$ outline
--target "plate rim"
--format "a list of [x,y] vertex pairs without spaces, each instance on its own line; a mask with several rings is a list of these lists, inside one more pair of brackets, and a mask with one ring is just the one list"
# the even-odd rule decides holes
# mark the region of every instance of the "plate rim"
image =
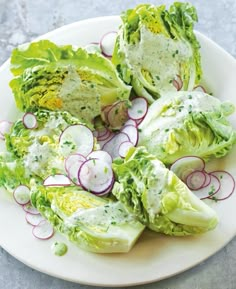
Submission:
[[[1,244],[0,245],[3,249],[13,257],[28,267],[50,276],[63,280],[83,285],[95,286],[112,287],[125,287],[141,285],[148,284],[170,278],[177,275],[189,270],[198,265],[205,260],[210,258],[231,242],[236,235],[236,230],[231,238],[226,243],[221,245],[217,250],[206,256],[197,262],[176,272],[167,276],[166,275],[160,278],[154,278],[147,281],[132,282],[117,284],[107,282],[105,283],[99,283],[82,280],[77,280],[69,278],[62,277],[54,271],[55,272],[49,272],[46,270],[44,270],[36,265],[33,265],[25,259],[18,256],[11,252],[12,250],[7,248]],[[29,41],[32,42],[42,39],[48,38],[69,29],[75,29],[78,25],[107,20],[116,21],[121,16],[117,15],[112,15],[110,16],[106,16],[94,17],[85,19],[64,25],[58,28],[52,30]],[[233,62],[236,68],[236,59],[228,52],[218,44],[202,33],[196,30],[195,31],[196,35],[201,37],[207,42],[208,42],[227,57],[231,61]],[[10,63],[10,57],[0,66],[0,73],[5,70]]]

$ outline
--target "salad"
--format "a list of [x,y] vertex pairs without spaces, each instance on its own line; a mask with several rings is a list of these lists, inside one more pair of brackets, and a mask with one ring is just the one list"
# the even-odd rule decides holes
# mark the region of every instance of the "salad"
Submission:
[[[227,199],[234,193],[235,181],[229,171],[207,171],[204,163],[216,158],[220,158],[229,153],[236,142],[236,133],[228,118],[234,111],[234,105],[229,102],[222,102],[216,97],[208,93],[202,82],[200,46],[193,30],[197,17],[196,9],[190,4],[175,2],[167,10],[165,6],[140,5],[123,13],[121,26],[117,32],[108,32],[101,39],[100,43],[91,43],[84,47],[60,46],[48,40],[34,42],[14,49],[11,56],[11,70],[13,77],[10,83],[17,108],[22,112],[21,117],[13,122],[6,120],[0,121],[0,138],[7,148],[0,153],[0,184],[25,211],[27,222],[32,225],[32,233],[37,239],[48,240],[57,231],[84,250],[96,253],[113,253],[130,251],[146,228],[158,233],[175,236],[198,235],[214,229],[220,220],[210,203]],[[54,243],[63,250],[64,254],[67,250],[63,244]],[[211,200],[206,204],[205,199]]]

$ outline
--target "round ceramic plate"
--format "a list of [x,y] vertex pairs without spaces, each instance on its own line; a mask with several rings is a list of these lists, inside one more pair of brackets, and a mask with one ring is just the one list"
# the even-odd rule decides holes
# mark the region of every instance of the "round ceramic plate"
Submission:
[[[41,241],[34,238],[31,232],[32,228],[25,220],[25,214],[8,193],[1,189],[0,194],[0,245],[13,256],[29,266],[44,273],[74,282],[102,286],[127,286],[147,283],[163,279],[184,271],[198,264],[219,250],[231,240],[236,235],[236,193],[226,201],[217,203],[210,202],[211,206],[217,211],[220,220],[219,224],[215,230],[206,234],[195,237],[169,237],[147,231],[142,235],[135,246],[129,253],[121,254],[95,254],[86,252],[71,244],[57,233],[51,240]],[[202,62],[204,73],[204,80],[212,93],[221,99],[236,102],[235,94],[236,88],[236,61],[222,49],[201,34],[196,33],[201,43]],[[86,20],[63,27],[39,38],[49,39],[59,44],[85,45],[91,42],[99,41],[102,35],[109,31],[117,30],[120,23],[119,17],[113,16]],[[0,119],[16,120],[17,112],[12,94],[7,84],[12,77],[9,71],[9,62],[5,62],[0,71]],[[224,169],[230,172],[236,177],[236,150],[234,149],[227,157],[208,164],[212,168]],[[69,248],[68,253],[63,257],[57,257],[52,254],[50,247],[55,240],[62,240],[68,244]],[[231,118],[232,123],[236,125],[236,115]]]

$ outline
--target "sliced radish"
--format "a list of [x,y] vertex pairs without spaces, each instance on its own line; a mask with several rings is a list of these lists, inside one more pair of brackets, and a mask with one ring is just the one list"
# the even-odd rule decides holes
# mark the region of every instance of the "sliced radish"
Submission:
[[34,215],[39,215],[40,213],[36,208],[29,203],[28,203],[24,205],[23,206],[23,210],[27,213]]
[[130,119],[126,121],[124,125],[124,126],[131,125],[132,125],[137,127],[137,122],[135,120],[131,119]]
[[108,105],[102,108],[101,117],[103,121],[107,124],[108,124],[108,113],[112,106],[113,105]]
[[100,146],[101,149],[105,144],[106,143],[110,140],[115,136],[115,133],[110,132],[112,133],[109,135],[110,136],[103,140],[98,140],[98,143]]
[[181,90],[183,86],[183,82],[180,76],[178,74],[174,80],[173,79],[173,84],[177,90],[177,91]]
[[126,101],[120,101],[118,102],[117,102],[113,105],[112,106],[108,112],[107,117],[108,123],[111,128],[116,129],[120,129],[128,119],[128,110]]
[[13,124],[14,123],[5,120],[1,120],[3,121],[0,121],[0,137],[1,139],[5,139],[5,134],[9,133]]
[[94,151],[87,156],[87,159],[98,159],[107,163],[110,165],[112,164],[112,158],[109,153],[105,152],[107,151],[100,150],[96,150],[98,151]]
[[119,150],[120,144],[126,141],[130,141],[130,140],[127,134],[123,132],[121,132],[117,134],[116,135],[103,145],[102,150],[106,151],[107,152],[111,155],[112,159],[116,159],[114,158],[119,157]]
[[206,178],[204,183],[202,187],[205,187],[209,185],[211,181],[211,177],[210,174],[205,171],[203,171],[205,175]]
[[206,181],[206,176],[204,172],[196,170],[188,175],[186,179],[186,183],[189,189],[192,190],[198,190],[203,187]]
[[24,125],[27,129],[33,129],[37,127],[37,125],[38,125],[36,116],[32,113],[28,112],[29,113],[25,113],[23,117],[22,121]]
[[219,179],[213,175],[211,175],[211,179],[210,183],[206,186],[194,191],[195,195],[201,199],[206,199],[215,195],[220,190],[221,184]]
[[225,171],[214,171],[210,173],[211,177],[213,176],[219,179],[221,184],[220,190],[213,196],[215,197],[209,196],[210,199],[216,199],[217,201],[221,201],[226,199],[230,197],[233,193],[235,189],[235,181],[232,175],[229,173]]
[[201,85],[197,85],[199,86],[194,87],[193,91],[197,91],[206,93],[206,89]]
[[91,192],[95,194],[100,194],[106,191],[110,188],[114,181],[114,175],[111,167],[112,166],[107,163],[101,160],[97,159],[90,159],[85,162],[84,162],[79,171],[79,181],[82,187],[86,190]]
[[79,186],[80,185],[79,183],[78,176],[78,172],[81,166],[86,160],[87,159],[83,156],[79,154],[71,154],[65,161],[65,169],[67,173],[70,180],[75,184]]
[[28,213],[26,213],[26,217],[25,215],[26,220],[29,224],[33,226],[36,226],[42,221],[46,219],[41,215],[39,214],[37,215],[35,215]]
[[30,190],[28,186],[24,185],[20,185],[14,190],[13,195],[13,196],[16,202],[20,205],[25,205],[25,204],[29,203],[30,199]]
[[88,53],[98,53],[100,54],[102,52],[100,46],[100,44],[96,42],[91,42],[93,43],[90,43],[84,47]]
[[66,176],[62,174],[55,174],[57,175],[53,175],[46,178],[43,183],[44,186],[70,186],[71,184],[71,180]]
[[148,110],[148,104],[146,99],[142,97],[139,97],[132,100],[132,105],[128,110],[128,114],[131,119],[135,120],[139,120],[144,118]]
[[205,163],[204,160],[199,157],[195,156],[186,156],[178,159],[171,165],[170,170],[174,172],[181,180],[185,182],[186,181],[186,177],[192,172],[196,170],[201,171],[203,171],[205,167]]
[[105,134],[101,135],[102,136],[98,135],[97,139],[98,141],[102,141],[108,139],[111,134],[111,131],[107,129],[106,130]]
[[54,230],[52,226],[48,221],[44,220],[43,220],[36,226],[34,226],[32,232],[35,237],[42,240],[46,240],[52,237],[54,233]]
[[112,56],[116,39],[117,35],[117,32],[113,31],[106,33],[101,39],[100,43],[100,47],[102,52],[105,56],[110,57]]
[[138,132],[137,127],[136,127],[132,125],[126,125],[128,126],[124,126],[122,130],[121,129],[122,132],[127,134],[130,140],[130,142],[134,145],[132,146],[136,146],[138,142]]
[[120,157],[124,158],[126,155],[129,149],[134,146],[132,142],[128,141],[124,141],[126,142],[121,143],[119,147],[119,153]]
[[93,150],[94,143],[94,139],[92,131],[87,127],[84,125],[77,124],[79,125],[72,125],[66,128],[62,133],[59,140],[60,144],[60,149],[64,156],[66,156],[72,153],[72,152],[76,152],[86,156]]
[[115,179],[114,179],[110,186],[107,188],[108,189],[101,193],[96,193],[97,196],[105,196],[109,194],[111,192],[114,185],[114,183]]

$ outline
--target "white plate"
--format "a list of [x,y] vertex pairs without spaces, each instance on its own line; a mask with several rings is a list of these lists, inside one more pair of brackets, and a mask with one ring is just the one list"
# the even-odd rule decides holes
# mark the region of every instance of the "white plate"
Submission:
[[[220,222],[217,228],[213,231],[198,237],[168,237],[146,231],[129,254],[98,255],[83,251],[66,241],[62,236],[56,235],[53,239],[46,241],[36,240],[31,233],[31,227],[25,221],[23,211],[3,189],[0,193],[0,245],[13,256],[29,266],[47,274],[71,281],[86,284],[116,287],[148,283],[166,278],[193,267],[219,250],[231,240],[236,235],[236,193],[229,199],[223,202],[211,204],[219,214]],[[205,79],[211,91],[221,99],[226,99],[236,103],[235,93],[236,89],[236,60],[218,46],[201,34],[197,33],[202,46],[202,59]],[[66,26],[45,35],[40,38],[49,39],[59,44],[66,44],[83,45],[99,40],[103,34],[109,31],[117,30],[120,22],[119,17],[113,16],[86,20]],[[16,110],[12,94],[8,86],[11,75],[9,71],[9,62],[5,62],[0,71],[0,90],[1,94],[0,119],[6,118],[12,120],[16,118]],[[236,147],[226,158],[210,163],[211,167],[228,170],[236,177]],[[69,246],[68,253],[63,257],[57,257],[52,254],[50,247],[55,240],[64,240]],[[232,123],[236,126],[236,114],[231,119]]]

